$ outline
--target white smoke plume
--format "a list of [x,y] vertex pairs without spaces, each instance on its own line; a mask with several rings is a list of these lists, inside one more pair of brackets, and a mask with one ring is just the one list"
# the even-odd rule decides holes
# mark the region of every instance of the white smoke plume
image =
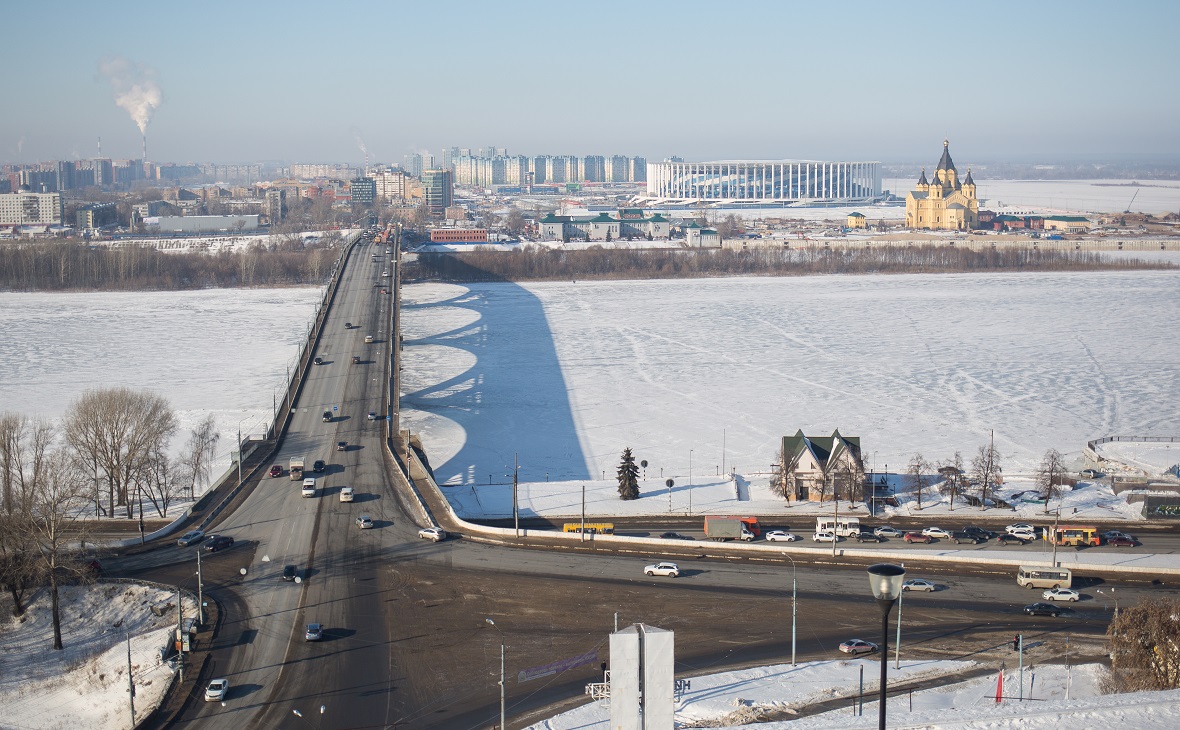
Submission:
[[23,149],[26,139],[23,135],[18,139],[16,147],[18,156],[23,155]]
[[359,149],[364,155],[368,156],[369,153],[365,144],[359,134],[354,132],[354,138]]
[[110,84],[115,95],[116,104],[128,113],[139,129],[142,135],[146,135],[146,129],[154,112],[160,105],[163,99],[162,91],[154,79],[155,71],[145,65],[120,57],[100,61],[99,67],[100,71]]

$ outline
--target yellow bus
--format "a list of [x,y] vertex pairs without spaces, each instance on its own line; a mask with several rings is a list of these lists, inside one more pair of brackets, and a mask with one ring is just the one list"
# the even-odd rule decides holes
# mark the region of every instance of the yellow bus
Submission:
[[1050,534],[1050,538],[1053,543],[1063,546],[1073,546],[1088,545],[1097,546],[1101,544],[1098,526],[1084,526],[1062,525],[1053,528]]
[[609,535],[614,534],[614,527],[613,523],[585,523],[585,525],[578,523],[565,523],[562,530],[567,533],[580,533],[584,532],[588,534],[605,534]]
[[1072,577],[1070,569],[1066,568],[1034,566],[1020,566],[1018,571],[1017,580],[1018,585],[1031,589],[1038,588],[1053,588],[1058,587],[1067,588],[1071,587]]

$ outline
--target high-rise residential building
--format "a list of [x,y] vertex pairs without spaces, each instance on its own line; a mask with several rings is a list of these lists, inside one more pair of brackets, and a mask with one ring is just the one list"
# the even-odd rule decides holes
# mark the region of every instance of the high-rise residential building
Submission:
[[269,220],[272,225],[282,220],[285,214],[285,205],[286,191],[281,188],[271,188],[266,190],[265,197],[266,204],[265,210]]
[[354,207],[365,207],[374,205],[377,199],[376,184],[375,180],[370,177],[358,177],[350,181],[350,190],[352,198],[351,202]]
[[604,182],[627,182],[629,179],[629,158],[622,155],[613,155],[604,159]]
[[627,181],[638,183],[647,181],[647,164],[645,158],[636,156],[630,159]]
[[422,179],[423,185],[423,192],[428,214],[432,216],[441,218],[445,213],[446,208],[453,203],[453,193],[454,179],[452,171],[440,169],[424,170]]
[[0,225],[50,225],[63,223],[64,211],[61,195],[56,192],[34,192],[27,190],[20,190],[14,193],[0,194]]
[[532,158],[530,170],[533,174],[533,184],[540,184],[548,181],[546,174],[548,166],[548,155],[540,155]]
[[[370,172],[368,177],[374,180],[376,189],[376,197],[378,201],[386,202],[403,200],[407,198],[408,179],[410,175],[405,171],[401,170],[388,169]],[[416,176],[421,177],[421,169]],[[420,162],[423,156],[417,155]]]
[[563,183],[568,181],[567,174],[567,162],[568,158],[563,156],[545,157],[545,176],[546,182],[553,183]]
[[114,175],[113,160],[105,158],[99,158],[91,160],[91,165],[93,173],[93,184],[100,187],[113,185],[114,181]]
[[597,155],[589,155],[583,158],[582,165],[582,179],[588,182],[602,182],[606,181],[605,172],[606,157]]

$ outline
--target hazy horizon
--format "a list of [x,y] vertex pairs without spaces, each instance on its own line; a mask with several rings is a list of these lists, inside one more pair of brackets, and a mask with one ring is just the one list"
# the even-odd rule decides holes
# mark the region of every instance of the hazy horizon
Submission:
[[54,52],[19,55],[0,80],[10,111],[0,119],[0,159],[12,162],[95,157],[100,136],[106,158],[140,158],[144,126],[150,160],[237,162],[269,160],[360,163],[364,160],[394,162],[423,148],[438,157],[444,147],[506,147],[511,154],[625,154],[657,159],[829,159],[931,164],[946,137],[958,166],[994,162],[1179,161],[1180,141],[1171,129],[1180,101],[1167,90],[1178,66],[1169,35],[1180,15],[1180,5],[1146,0],[1112,11],[1098,2],[1025,4],[1002,2],[977,9],[886,5],[866,2],[818,4],[666,2],[569,6],[541,2],[418,4],[234,4],[213,0],[195,9],[183,6],[69,2],[12,4],[4,11],[9,29],[53,29],[36,36]]

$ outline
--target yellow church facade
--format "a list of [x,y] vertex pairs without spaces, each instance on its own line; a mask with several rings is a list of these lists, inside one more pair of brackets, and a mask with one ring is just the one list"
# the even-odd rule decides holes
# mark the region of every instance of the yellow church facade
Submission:
[[945,139],[942,157],[932,177],[928,182],[924,168],[915,189],[906,195],[906,227],[911,229],[952,230],[964,231],[977,228],[979,205],[976,195],[976,188],[969,169],[964,180],[960,182],[949,152],[949,141]]

